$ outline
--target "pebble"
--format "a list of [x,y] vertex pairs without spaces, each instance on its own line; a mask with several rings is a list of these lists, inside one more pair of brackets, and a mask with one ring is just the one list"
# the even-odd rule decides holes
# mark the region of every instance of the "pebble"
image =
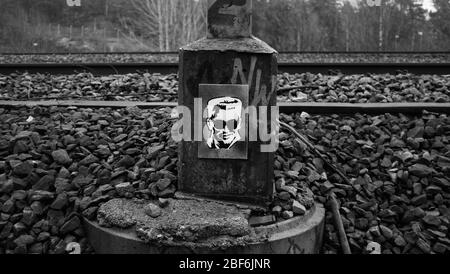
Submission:
[[135,162],[134,158],[128,155],[124,155],[121,160],[119,160],[118,164],[117,162],[117,166],[122,167],[128,168],[132,167],[135,163]]
[[433,247],[433,251],[439,254],[444,254],[448,249],[449,248],[445,245],[438,242],[439,243],[436,243]]
[[429,243],[421,238],[420,237],[417,241],[417,245],[421,251],[427,254],[431,253],[431,248]]
[[283,211],[282,214],[282,218],[287,219],[292,219],[294,217],[294,213],[291,211]]
[[427,202],[427,196],[428,195],[425,194],[421,195],[414,197],[411,199],[411,203],[416,206],[422,205]]
[[278,216],[282,213],[283,209],[281,206],[276,206],[272,208],[272,213],[276,215],[277,216]]
[[380,229],[381,233],[385,238],[389,240],[393,238],[393,231],[389,228],[383,225],[380,225]]
[[295,215],[299,215],[301,216],[306,214],[307,210],[301,203],[296,200],[295,199],[292,206],[292,210]]
[[381,235],[380,229],[379,226],[374,226],[370,228],[369,231],[372,235],[373,236],[376,238],[380,237]]
[[79,165],[83,165],[88,166],[94,163],[100,162],[99,161],[99,159],[95,156],[91,154],[90,154],[87,156],[79,162]]
[[421,178],[426,177],[430,175],[434,172],[435,172],[434,169],[422,164],[415,164],[409,168],[409,172],[410,174]]
[[50,206],[51,208],[56,210],[60,210],[67,206],[69,201],[68,200],[68,196],[66,193],[62,193],[58,195],[57,196],[56,198]]
[[1,210],[4,213],[10,214],[14,212],[15,208],[15,203],[13,199],[10,199],[5,202],[4,202],[2,207]]
[[52,152],[52,156],[55,162],[61,165],[65,165],[63,166],[70,165],[72,162],[72,160],[66,150],[62,149]]
[[33,185],[32,189],[37,190],[47,191],[51,188],[50,187],[54,185],[55,179],[52,175],[45,175],[35,184]]
[[164,208],[168,207],[170,203],[170,200],[168,199],[160,198],[159,197],[158,202],[159,207]]
[[164,178],[157,181],[156,185],[158,189],[158,190],[162,191],[168,188],[171,184],[171,180],[169,179]]
[[35,239],[30,235],[22,235],[20,236],[14,240],[14,243],[19,246],[27,246],[33,243],[34,243]]
[[441,219],[440,221],[439,217],[428,214],[424,217],[423,218],[423,222],[431,226],[439,227],[441,224]]
[[285,191],[281,191],[283,192],[278,193],[278,198],[285,201],[288,201],[291,197],[290,193]]
[[157,218],[157,217],[161,216],[162,212],[162,211],[160,207],[152,203],[150,203],[144,207],[144,210],[145,214],[153,218]]
[[13,167],[13,173],[16,175],[21,176],[23,177],[28,175],[32,172],[33,168],[31,164],[28,162],[21,162],[19,163]]
[[401,236],[397,236],[394,240],[394,242],[397,246],[402,247],[406,246],[407,244],[407,243],[403,237]]
[[80,219],[76,216],[71,218],[61,226],[60,231],[63,235],[73,231],[79,228],[81,224],[81,223]]
[[157,146],[152,146],[147,149],[147,153],[150,158],[153,158],[157,156],[159,152],[160,153],[164,148],[164,145],[159,145]]
[[22,213],[22,217],[21,222],[28,226],[30,226],[36,222],[37,218],[37,216],[31,208],[25,208]]
[[119,196],[124,197],[126,194],[134,191],[134,187],[128,182],[124,182],[126,183],[121,183],[116,185],[115,188],[116,191]]
[[0,176],[0,194],[4,194],[3,193],[7,194],[12,192],[14,188],[13,180],[9,179],[8,180],[4,179],[2,180]]

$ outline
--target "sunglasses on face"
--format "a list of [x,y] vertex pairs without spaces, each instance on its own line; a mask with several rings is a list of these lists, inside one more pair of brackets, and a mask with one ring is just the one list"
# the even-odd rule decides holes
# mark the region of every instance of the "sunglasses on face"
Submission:
[[238,126],[238,120],[234,119],[231,120],[226,121],[222,120],[214,120],[214,125],[216,129],[220,130],[224,130],[226,126],[230,131],[236,130]]

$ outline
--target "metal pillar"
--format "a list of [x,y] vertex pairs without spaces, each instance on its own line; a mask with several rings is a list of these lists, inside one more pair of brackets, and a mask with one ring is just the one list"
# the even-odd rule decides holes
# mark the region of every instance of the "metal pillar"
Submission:
[[[270,107],[276,106],[277,52],[265,43],[251,35],[252,0],[208,0],[208,18],[207,37],[181,48],[180,52],[179,89],[179,105],[190,111],[192,132],[186,133],[189,127],[183,128],[183,134],[190,137],[181,141],[179,157],[179,189],[182,193],[216,199],[264,205],[272,201],[273,191],[273,173],[274,151],[268,152],[261,151],[262,145],[271,143],[275,140],[262,140],[260,130],[270,133],[274,128],[271,124],[272,116]],[[246,113],[252,106],[259,110],[257,116]],[[260,107],[268,107],[267,116],[261,112]],[[256,131],[258,139],[251,137]],[[264,124],[269,125],[261,129]]]

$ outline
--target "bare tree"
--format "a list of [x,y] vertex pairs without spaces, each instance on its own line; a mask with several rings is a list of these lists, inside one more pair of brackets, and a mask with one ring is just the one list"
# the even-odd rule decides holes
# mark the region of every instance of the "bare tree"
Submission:
[[204,1],[194,0],[131,0],[136,16],[134,19],[136,25],[142,26],[146,36],[150,37],[158,41],[157,46],[160,51],[168,51],[176,49],[180,45],[190,42],[202,36],[205,28],[205,6]]

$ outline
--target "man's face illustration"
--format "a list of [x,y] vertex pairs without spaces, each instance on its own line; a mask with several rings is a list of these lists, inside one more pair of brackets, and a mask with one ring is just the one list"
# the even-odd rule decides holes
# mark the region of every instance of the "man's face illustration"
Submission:
[[239,131],[241,127],[241,121],[242,103],[239,99],[228,97],[212,99],[208,104],[208,117],[207,121],[208,127],[211,132],[210,138],[208,141],[209,148],[219,148],[230,149],[240,138]]

